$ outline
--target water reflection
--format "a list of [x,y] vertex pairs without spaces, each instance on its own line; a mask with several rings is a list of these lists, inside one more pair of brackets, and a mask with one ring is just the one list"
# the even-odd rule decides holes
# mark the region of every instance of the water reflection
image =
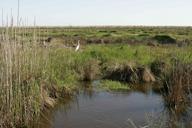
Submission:
[[65,102],[59,103],[54,109],[44,112],[44,116],[42,118],[40,122],[39,128],[129,128],[133,128],[133,126],[128,119],[130,119],[138,126],[144,126],[148,125],[152,126],[157,125],[164,127],[174,127],[179,125],[174,122],[181,122],[178,124],[190,128],[191,125],[192,113],[189,107],[183,108],[186,109],[185,113],[182,112],[178,115],[176,115],[174,109],[166,106],[167,102],[165,98],[162,94],[162,88],[157,86],[153,88],[149,85],[139,85],[135,86],[133,90],[128,92],[108,92],[95,89],[99,81],[97,81],[93,83],[84,83],[80,86],[81,88],[77,96],[70,99],[66,99]]

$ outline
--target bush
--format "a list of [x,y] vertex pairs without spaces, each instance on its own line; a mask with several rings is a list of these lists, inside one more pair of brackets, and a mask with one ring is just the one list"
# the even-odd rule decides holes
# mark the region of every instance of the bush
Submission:
[[177,41],[173,38],[167,35],[157,35],[153,38],[157,41],[159,42],[157,43],[166,44],[175,44],[176,42]]

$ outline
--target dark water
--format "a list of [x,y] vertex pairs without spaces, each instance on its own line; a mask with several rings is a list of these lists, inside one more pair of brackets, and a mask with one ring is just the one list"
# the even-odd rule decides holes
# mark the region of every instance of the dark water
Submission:
[[[84,89],[80,91],[79,95],[71,100],[70,100],[65,103],[61,103],[56,106],[53,110],[49,112],[45,112],[40,125],[41,128],[134,128],[132,122],[137,125],[137,127],[141,126],[145,126],[149,124],[148,122],[152,122],[152,120],[162,114],[165,110],[164,101],[161,95],[158,91],[155,91],[149,87],[147,88],[142,88],[133,90],[135,91],[125,92],[113,92],[99,91],[93,88]],[[168,118],[168,114],[166,113],[163,118],[164,119]]]

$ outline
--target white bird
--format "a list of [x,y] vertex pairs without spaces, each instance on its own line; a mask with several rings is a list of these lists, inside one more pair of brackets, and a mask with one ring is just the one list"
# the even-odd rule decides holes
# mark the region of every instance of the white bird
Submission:
[[75,50],[77,52],[79,50],[80,46],[80,41],[78,39],[78,44]]
[[46,43],[47,42],[43,41],[43,46],[46,47]]

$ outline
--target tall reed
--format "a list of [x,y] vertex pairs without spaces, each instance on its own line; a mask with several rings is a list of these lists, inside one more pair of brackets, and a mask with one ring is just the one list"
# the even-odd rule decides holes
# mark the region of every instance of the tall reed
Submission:
[[[31,121],[33,121],[38,118],[43,105],[42,91],[42,87],[40,85],[41,80],[46,74],[47,63],[49,59],[48,49],[44,49],[38,46],[40,42],[37,42],[37,38],[36,34],[37,29],[33,28],[28,28],[23,25],[22,27],[15,27],[7,25],[7,26],[1,28],[0,51],[0,116],[0,128],[13,127],[30,126]],[[29,39],[26,35],[27,31],[31,29],[34,29],[33,36],[33,40]]]
[[185,62],[182,60],[174,59],[172,63],[172,66],[169,72],[165,77],[164,84],[164,89],[165,91],[163,97],[164,95],[165,104],[167,107],[170,115],[170,127],[179,127],[180,124],[178,123],[184,114],[187,114],[189,109],[192,107],[191,97],[192,95],[192,63]]

